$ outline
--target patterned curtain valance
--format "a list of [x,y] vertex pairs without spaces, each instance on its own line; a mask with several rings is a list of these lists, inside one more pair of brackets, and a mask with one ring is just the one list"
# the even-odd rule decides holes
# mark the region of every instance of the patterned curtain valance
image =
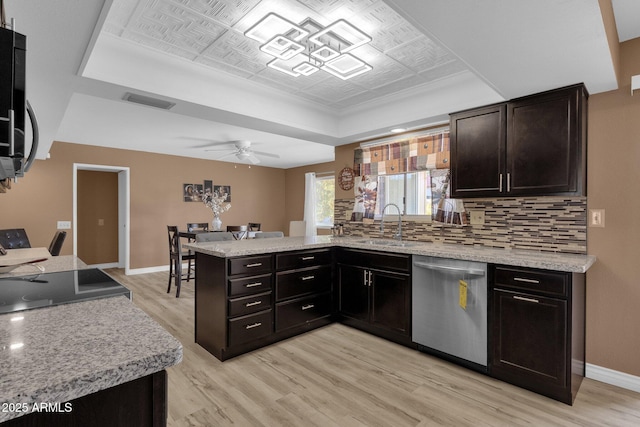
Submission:
[[449,168],[450,151],[449,130],[438,133],[399,140],[370,147],[355,149],[354,154],[354,170],[356,176],[369,175],[382,175],[395,174],[428,169],[445,169]]

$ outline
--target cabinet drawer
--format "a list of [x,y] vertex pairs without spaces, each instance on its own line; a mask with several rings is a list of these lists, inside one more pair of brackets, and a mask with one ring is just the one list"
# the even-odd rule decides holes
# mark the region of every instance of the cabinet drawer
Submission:
[[284,253],[276,254],[276,269],[281,270],[297,269],[312,266],[316,266],[331,263],[331,251],[327,248],[322,250],[308,251],[301,251],[289,253]]
[[249,314],[270,308],[271,300],[271,292],[266,292],[264,293],[231,299],[228,301],[228,316],[230,317]]
[[314,267],[288,272],[276,273],[276,300],[279,301],[289,298],[302,295],[327,291],[331,289],[331,266],[323,266],[321,267]]
[[258,313],[232,319],[228,321],[229,346],[232,346],[244,343],[270,335],[272,331],[272,311],[271,309]]
[[250,274],[257,274],[271,272],[272,268],[272,255],[261,255],[259,256],[244,257],[229,259],[228,262],[229,275]]
[[266,274],[257,276],[245,277],[237,279],[231,279],[228,281],[229,285],[229,295],[232,296],[244,295],[264,292],[272,289],[272,274]]
[[320,295],[316,295],[300,298],[282,303],[276,304],[276,331],[292,327],[324,317],[331,315],[331,293],[325,293]]
[[411,265],[411,256],[409,255],[360,250],[342,249],[337,259],[339,263],[367,268],[382,270],[389,270],[403,272],[409,272]]
[[501,267],[496,267],[495,272],[495,282],[496,286],[507,287],[511,289],[521,290],[529,292],[540,293],[557,296],[566,297],[568,290],[568,286],[570,279],[569,273],[555,272],[523,268]]

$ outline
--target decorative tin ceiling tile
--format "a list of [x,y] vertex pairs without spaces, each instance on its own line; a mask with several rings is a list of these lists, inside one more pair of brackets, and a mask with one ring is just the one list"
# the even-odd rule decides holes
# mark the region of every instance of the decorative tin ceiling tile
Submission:
[[154,38],[150,38],[143,34],[135,33],[124,31],[123,34],[123,38],[147,47],[169,54],[192,60],[196,59],[196,54],[190,50],[186,50],[174,45],[160,41]]
[[327,16],[331,16],[334,20],[338,17],[343,18],[347,18],[370,6],[378,0],[298,0],[299,3],[303,4],[315,12]]
[[222,0],[164,0],[164,2],[175,4],[221,23],[227,26],[231,27],[256,6],[261,0],[235,0],[230,2]]
[[460,60],[455,60],[450,62],[426,71],[420,73],[419,75],[424,79],[429,82],[437,80],[446,77],[454,75],[467,70],[466,66]]
[[337,78],[333,78],[324,80],[313,86],[306,89],[305,93],[318,97],[326,101],[335,102],[345,98],[351,97],[366,91],[366,89],[350,83],[341,80]]
[[237,77],[249,78],[255,74],[249,71],[244,68],[240,67],[236,67],[214,59],[202,56],[201,56],[194,60],[196,63],[233,75]]
[[145,10],[139,18],[134,21],[130,21],[127,27],[128,31],[141,34],[167,44],[173,45],[182,49],[189,50],[194,53],[200,53],[205,49],[222,34],[226,31],[226,27],[187,10],[170,5],[164,8]]
[[435,42],[425,36],[423,36],[403,44],[386,52],[388,56],[418,72],[430,69],[458,60],[453,54]]

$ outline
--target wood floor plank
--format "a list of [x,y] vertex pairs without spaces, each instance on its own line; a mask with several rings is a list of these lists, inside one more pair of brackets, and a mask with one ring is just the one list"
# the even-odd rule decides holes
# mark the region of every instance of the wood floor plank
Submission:
[[183,283],[180,298],[175,298],[175,289],[166,294],[167,273],[152,273],[126,277],[121,269],[109,269],[108,273],[133,291],[133,301],[183,343],[184,355],[182,363],[169,369],[169,427],[202,426],[296,426],[348,427],[483,426],[608,426],[623,427],[640,425],[640,394],[585,378],[572,407],[478,373],[340,324],[334,324],[226,361],[220,362],[194,342],[194,282]]

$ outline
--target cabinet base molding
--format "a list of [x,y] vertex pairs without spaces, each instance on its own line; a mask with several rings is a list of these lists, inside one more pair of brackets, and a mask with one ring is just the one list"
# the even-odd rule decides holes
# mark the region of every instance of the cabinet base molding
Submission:
[[587,363],[586,366],[586,377],[598,381],[626,389],[636,392],[640,392],[640,376],[636,376],[607,368]]

